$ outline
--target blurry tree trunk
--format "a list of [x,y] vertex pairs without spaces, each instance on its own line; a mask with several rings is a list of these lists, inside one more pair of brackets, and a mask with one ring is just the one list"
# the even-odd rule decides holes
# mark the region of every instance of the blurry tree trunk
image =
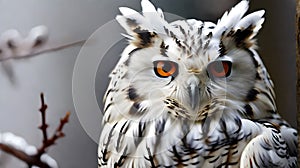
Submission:
[[297,82],[296,86],[297,92],[297,121],[298,139],[298,166],[300,166],[300,140],[299,136],[300,130],[300,0],[298,0],[297,2],[296,9],[297,7],[296,20],[296,51],[297,49],[296,56],[297,74]]

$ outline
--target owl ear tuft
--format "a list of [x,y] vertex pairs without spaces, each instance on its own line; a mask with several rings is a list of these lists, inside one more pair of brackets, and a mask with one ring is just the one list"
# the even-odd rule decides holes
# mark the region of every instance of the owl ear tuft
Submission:
[[128,38],[131,43],[140,48],[148,47],[149,46],[153,43],[153,39],[157,34],[146,25],[147,24],[144,20],[143,16],[138,13],[138,15],[136,14],[132,15],[129,17],[125,15],[121,16],[117,16],[116,18],[119,23],[126,31],[128,35],[123,35]]
[[265,12],[264,10],[257,11],[249,14],[244,17],[243,16],[248,9],[248,5],[249,1],[243,0],[230,10],[230,12],[226,12],[219,21],[213,33],[215,38],[221,39],[222,45],[227,48],[236,47],[245,48],[249,48],[256,45],[254,38],[257,34],[261,27],[264,20],[263,16]]
[[142,10],[142,14],[132,9],[125,7],[120,7],[119,9],[122,15],[117,15],[116,19],[119,23],[126,31],[128,35],[124,35],[129,38],[130,42],[131,42],[139,47],[145,47],[149,46],[153,42],[153,38],[157,36],[157,34],[165,33],[165,27],[167,27],[170,25],[164,20],[164,16],[163,13],[161,9],[156,9],[154,5],[148,0],[142,0],[141,2]]
[[[256,36],[258,32],[261,28],[264,21],[263,14],[264,16],[264,11],[262,10],[250,14],[241,19],[229,32],[225,31],[223,33],[221,37],[222,41],[226,48],[226,44],[235,44],[236,47],[243,48],[249,48],[256,45],[256,41],[254,37]],[[231,47],[229,46],[227,46],[227,47]]]
[[261,28],[264,21],[264,20],[263,16],[265,12],[264,10],[260,10],[260,11],[255,12],[248,15],[241,19],[233,29],[232,31],[233,31],[232,35],[228,34],[226,35],[233,36],[236,46],[242,48],[249,48],[256,45],[256,41],[254,37],[256,36],[258,32]]

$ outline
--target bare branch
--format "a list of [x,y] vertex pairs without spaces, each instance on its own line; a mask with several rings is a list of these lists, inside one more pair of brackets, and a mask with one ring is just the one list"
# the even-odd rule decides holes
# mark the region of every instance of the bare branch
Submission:
[[[47,148],[55,144],[56,140],[65,136],[65,135],[62,131],[62,130],[64,126],[68,121],[70,114],[70,112],[67,112],[65,116],[65,117],[60,119],[60,123],[52,137],[49,139],[44,140],[42,145],[38,150],[37,156],[41,156],[44,152],[45,153]],[[43,130],[43,134],[45,131],[47,135],[47,133],[46,130]]]
[[5,152],[13,156],[14,156],[23,161],[30,167],[33,165],[38,166],[41,168],[51,168],[48,164],[41,161],[39,157],[33,156],[31,156],[22,151],[15,148],[11,146],[4,144],[0,143],[0,149]]
[[[45,102],[43,93],[41,93],[40,96],[41,102],[41,106],[39,110],[41,114],[42,122],[41,126],[38,128],[42,130],[43,136],[43,140],[42,145],[38,150],[37,148],[33,146],[29,146],[23,138],[19,137],[16,136],[10,133],[3,138],[3,140],[0,139],[0,150],[1,150],[21,160],[26,163],[27,163],[28,167],[37,166],[41,168],[49,168],[53,167],[53,163],[53,159],[45,153],[48,148],[56,143],[57,139],[64,137],[63,129],[66,123],[68,123],[70,112],[67,112],[65,116],[64,117],[60,119],[60,122],[56,129],[56,130],[53,135],[49,138],[48,135],[47,131],[48,125],[46,122],[46,113],[47,105]],[[22,145],[16,144],[18,143],[13,143],[14,139],[16,141],[24,141]],[[29,147],[34,148],[33,152],[29,152],[24,148],[28,148]],[[55,161],[54,167],[58,167]],[[51,158],[52,162],[48,162]]]
[[80,45],[82,45],[87,41],[85,40],[82,40],[74,42],[68,44],[62,45],[57,47],[49,48],[43,50],[37,51],[27,55],[23,55],[10,57],[5,57],[1,59],[0,58],[0,62],[1,62],[12,59],[23,59],[33,57],[44,53],[53,52],[60,50],[65,49],[69,47]]

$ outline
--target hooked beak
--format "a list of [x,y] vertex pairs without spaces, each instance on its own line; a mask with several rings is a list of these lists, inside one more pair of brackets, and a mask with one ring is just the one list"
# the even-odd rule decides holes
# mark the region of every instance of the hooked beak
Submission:
[[190,78],[190,80],[188,82],[188,91],[190,102],[190,108],[191,106],[192,110],[195,110],[197,106],[198,107],[200,99],[200,93],[199,82],[197,78],[196,77]]

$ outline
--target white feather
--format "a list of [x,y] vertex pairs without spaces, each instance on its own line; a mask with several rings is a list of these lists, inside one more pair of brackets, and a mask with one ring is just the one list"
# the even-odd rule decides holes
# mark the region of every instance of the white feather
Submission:
[[263,16],[265,12],[264,10],[259,10],[261,11],[257,11],[250,14],[241,19],[234,28],[235,30],[239,29],[243,29],[248,27],[250,26],[254,27],[253,32],[253,33],[250,38],[254,37],[261,28],[264,21],[264,20]]
[[264,10],[259,10],[261,11],[257,11],[250,14],[244,17],[237,23],[235,27],[239,28],[244,27],[242,28],[247,28],[248,26],[253,25],[262,26],[260,25],[256,25],[259,24],[261,19],[264,19],[262,18],[265,12]]
[[163,14],[162,10],[156,11],[155,7],[147,0],[143,0],[142,3],[142,7],[143,15],[132,9],[125,7],[120,7],[119,9],[122,15],[117,16],[116,19],[127,32],[129,35],[133,35],[135,33],[131,30],[135,28],[130,26],[132,25],[128,25],[127,20],[128,19],[134,20],[137,24],[137,25],[143,29],[151,31],[156,31],[154,32],[158,33],[163,31],[163,26],[168,24],[164,24]]
[[140,15],[138,12],[130,8],[126,7],[120,7],[119,10],[123,16],[138,15]]
[[164,15],[162,9],[161,8],[157,8],[157,12],[160,16],[163,20],[164,19]]
[[215,28],[213,33],[215,37],[220,37],[221,33],[225,32],[223,31],[225,30],[229,31],[240,21],[243,16],[247,11],[249,7],[249,1],[247,0],[243,0],[230,10],[230,12],[225,12],[221,19],[218,22],[216,28]]
[[157,12],[153,4],[148,0],[143,0],[141,1],[142,11],[144,13],[152,12],[156,13]]

